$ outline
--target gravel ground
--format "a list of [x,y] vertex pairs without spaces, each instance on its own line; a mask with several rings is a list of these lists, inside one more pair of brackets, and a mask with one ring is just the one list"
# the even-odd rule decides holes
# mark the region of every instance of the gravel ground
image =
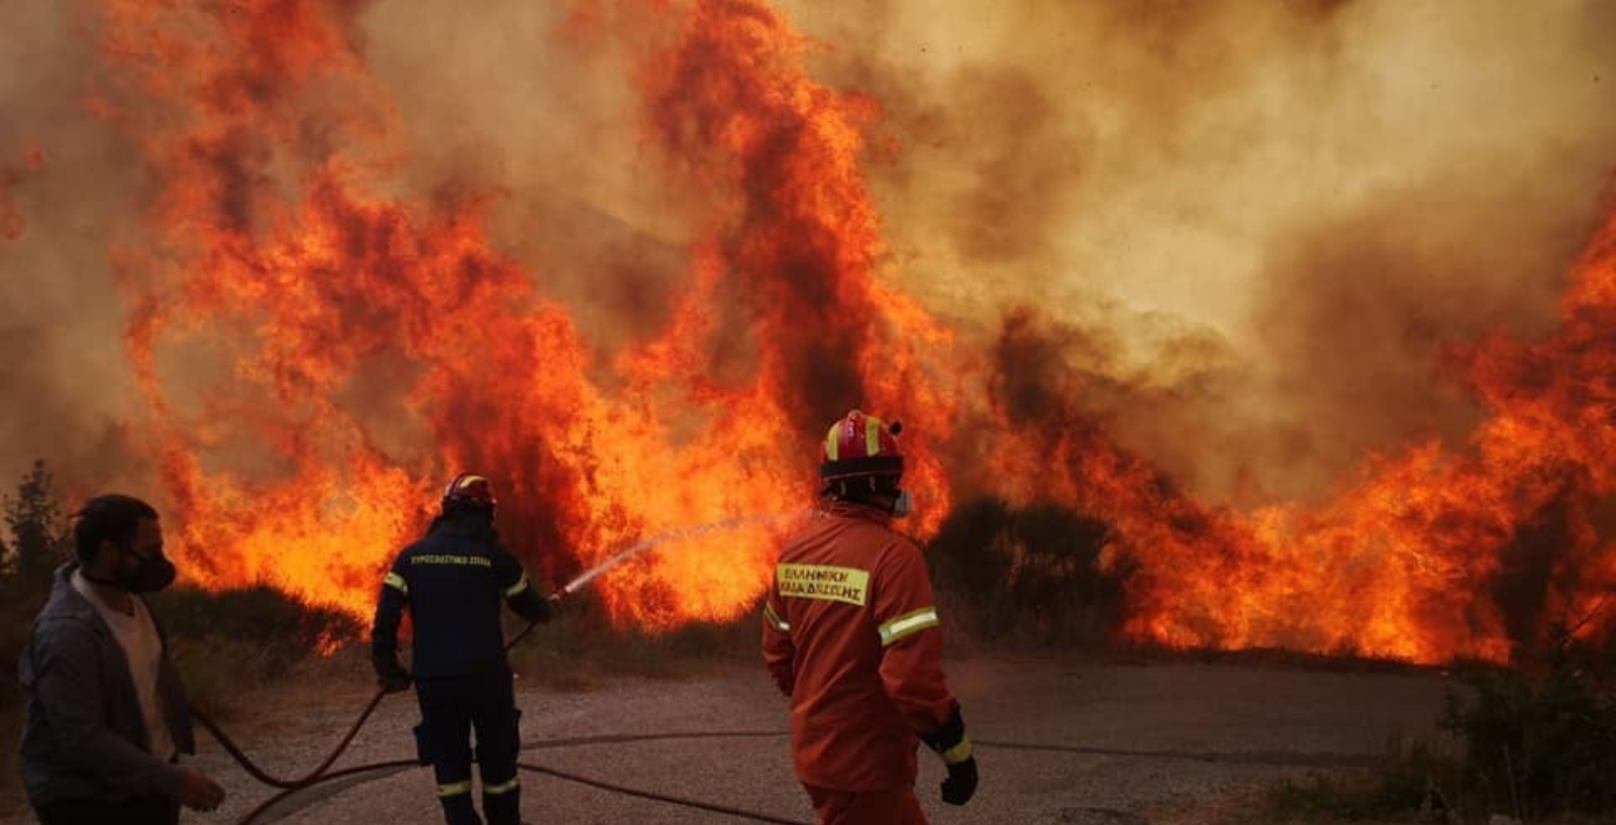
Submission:
[[[1342,673],[1192,664],[1120,665],[982,659],[954,663],[950,670],[976,740],[1044,744],[1073,750],[1020,750],[983,744],[978,751],[984,780],[976,800],[965,809],[946,809],[935,798],[941,767],[922,755],[921,798],[935,823],[1200,823],[1212,821],[1220,806],[1292,776],[1384,752],[1389,737],[1427,735],[1440,706],[1442,681],[1431,675]],[[737,668],[687,680],[623,680],[584,694],[519,687],[527,761],[631,787],[763,812],[787,820],[812,821],[812,813],[792,774],[784,736],[551,745],[545,741],[626,734],[709,731],[782,732],[786,709],[761,670]],[[429,770],[407,769],[366,775],[359,781],[302,796],[257,822],[287,825],[440,823]],[[714,823],[744,821],[632,798],[542,776],[524,774],[523,815],[534,823]],[[327,696],[237,732],[245,748],[275,773],[306,771],[346,728],[364,696]],[[408,698],[389,698],[338,766],[411,757],[416,708]],[[183,822],[231,824],[269,797],[205,736],[197,764],[224,782],[231,796],[225,807],[209,815],[187,814]]]

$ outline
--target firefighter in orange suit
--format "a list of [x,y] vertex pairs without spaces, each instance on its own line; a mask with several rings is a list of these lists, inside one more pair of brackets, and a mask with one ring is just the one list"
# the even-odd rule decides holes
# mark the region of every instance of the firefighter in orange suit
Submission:
[[926,820],[915,795],[918,741],[940,755],[948,768],[941,795],[946,804],[964,805],[974,793],[979,778],[960,708],[947,686],[941,663],[942,641],[926,564],[917,546],[890,528],[891,520],[908,512],[908,495],[899,488],[904,466],[897,438],[900,428],[855,410],[832,427],[823,445],[821,508],[783,550],[764,607],[763,649],[765,661],[780,690],[791,698],[791,728],[795,770],[810,795],[822,825],[924,825]]

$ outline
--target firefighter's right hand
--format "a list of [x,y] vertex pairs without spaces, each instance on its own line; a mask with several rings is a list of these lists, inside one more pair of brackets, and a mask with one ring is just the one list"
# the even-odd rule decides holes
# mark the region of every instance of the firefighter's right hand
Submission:
[[941,793],[943,801],[950,805],[962,806],[971,800],[978,786],[979,778],[976,760],[973,756],[961,762],[947,765],[948,776],[941,784]]
[[978,783],[978,773],[971,742],[966,733],[965,724],[961,710],[956,702],[947,722],[934,731],[920,735],[920,739],[943,759],[948,771],[948,777],[941,785],[943,802],[952,805],[964,805],[974,796]]
[[180,768],[182,776],[179,791],[179,800],[185,807],[202,812],[210,812],[217,808],[225,798],[225,790],[205,774],[189,768]]

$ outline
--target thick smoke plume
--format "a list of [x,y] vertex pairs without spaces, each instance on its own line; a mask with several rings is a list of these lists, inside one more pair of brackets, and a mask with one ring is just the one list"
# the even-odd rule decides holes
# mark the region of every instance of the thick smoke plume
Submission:
[[[1616,161],[1616,19],[1606,3],[1525,4],[1488,0],[1458,10],[1441,0],[1306,2],[944,4],[890,0],[855,4],[792,4],[804,27],[828,44],[816,61],[833,80],[873,91],[884,107],[880,131],[898,145],[891,163],[871,167],[904,284],[930,306],[990,331],[1011,307],[1038,305],[1055,321],[1113,341],[1108,377],[1141,390],[1150,415],[1128,415],[1116,433],[1186,484],[1217,498],[1310,499],[1337,489],[1365,454],[1439,434],[1458,445],[1476,421],[1474,406],[1436,371],[1443,347],[1501,325],[1530,336],[1550,327],[1567,268],[1596,224]],[[1087,408],[1103,415],[1114,402],[1102,391]],[[1179,396],[1175,409],[1160,404],[1163,388]]]
[[[20,468],[41,453],[76,487],[154,489],[182,528],[178,545],[204,584],[261,579],[360,611],[378,562],[419,524],[437,476],[470,464],[504,480],[508,534],[557,576],[645,533],[748,512],[794,510],[812,493],[811,456],[823,426],[856,404],[907,420],[923,538],[966,496],[1055,503],[1105,521],[1130,564],[1128,633],[1178,644],[1273,645],[1429,658],[1507,655],[1610,578],[1598,513],[1611,488],[1596,434],[1565,435],[1596,416],[1606,260],[1597,245],[1616,148],[1616,17],[1605,3],[1451,5],[1429,0],[1168,3],[788,3],[777,11],[756,0],[481,5],[267,0],[231,5],[27,4],[0,38],[17,71],[0,80],[0,315],[1,461]],[[658,627],[746,610],[768,568],[769,535],[651,561],[607,582],[613,616]],[[1287,609],[1306,597],[1318,617]]]

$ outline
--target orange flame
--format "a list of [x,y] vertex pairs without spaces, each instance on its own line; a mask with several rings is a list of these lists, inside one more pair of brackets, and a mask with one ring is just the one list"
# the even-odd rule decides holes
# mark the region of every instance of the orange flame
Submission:
[[[935,398],[918,364],[912,335],[946,336],[906,299],[876,283],[876,220],[856,158],[867,102],[831,95],[810,82],[796,61],[797,39],[762,7],[700,4],[687,20],[666,10],[672,45],[646,62],[688,74],[682,92],[646,82],[650,127],[673,153],[685,151],[684,126],[719,137],[700,172],[729,198],[691,264],[694,280],[666,329],[600,368],[566,311],[537,292],[535,276],[490,248],[481,215],[487,201],[432,202],[381,197],[393,148],[385,99],[367,98],[359,116],[323,103],[313,90],[333,85],[379,96],[351,37],[353,10],[312,3],[243,3],[189,9],[118,1],[109,5],[104,54],[132,70],[137,106],[113,116],[136,132],[163,190],[151,215],[153,243],[118,252],[123,283],[137,301],[127,340],[160,440],[185,566],[206,587],[261,579],[306,598],[366,615],[386,560],[420,527],[437,478],[469,466],[498,480],[507,538],[554,574],[599,560],[637,537],[729,517],[800,510],[812,495],[812,433],[853,404],[907,411],[900,398]],[[652,627],[739,614],[759,595],[773,552],[772,536],[760,528],[678,547],[607,578],[606,603],[615,617]],[[713,333],[712,294],[727,280],[756,296],[750,324],[762,356],[750,381],[724,385],[709,378],[699,354]],[[921,524],[933,529],[947,510],[946,485],[939,462],[917,441],[917,476],[934,490]],[[802,391],[814,376],[840,382],[843,396],[811,404]],[[737,94],[727,73],[753,63],[754,90]],[[947,408],[924,411],[934,440],[946,437]],[[815,318],[801,317],[803,286],[823,293]],[[331,128],[316,141],[297,125],[313,117]],[[136,116],[155,108],[174,115],[151,123]],[[378,372],[392,379],[384,386],[356,386]],[[612,374],[608,390],[590,376],[603,369]]]
[[1208,507],[1176,491],[1154,470],[1118,448],[1068,407],[1039,411],[1028,420],[999,402],[994,411],[999,431],[1020,433],[1001,448],[996,476],[1017,481],[1006,489],[1017,500],[1052,499],[1104,517],[1116,528],[1118,548],[1140,562],[1143,572],[1130,582],[1129,634],[1178,646],[1233,648],[1270,647],[1437,662],[1465,656],[1501,662],[1542,643],[1552,621],[1590,615],[1616,586],[1616,546],[1598,536],[1591,512],[1616,491],[1616,384],[1610,376],[1616,364],[1616,223],[1614,216],[1595,237],[1564,302],[1562,330],[1542,343],[1521,345],[1498,333],[1478,346],[1454,349],[1454,360],[1491,412],[1464,455],[1447,454],[1434,442],[1399,455],[1371,457],[1357,484],[1323,507],[1278,506],[1246,514]]
[[[369,74],[354,23],[361,3],[284,0],[197,4],[104,0],[102,51],[116,79],[95,106],[136,140],[158,185],[144,241],[114,250],[121,282],[133,304],[126,342],[149,412],[185,570],[207,587],[263,580],[308,599],[367,616],[383,566],[423,524],[439,479],[467,467],[497,479],[508,542],[555,577],[596,562],[639,537],[732,517],[799,510],[811,498],[815,435],[852,405],[905,419],[922,538],[940,528],[955,487],[972,486],[1019,501],[1053,500],[1106,519],[1115,528],[1115,551],[1137,560],[1126,633],[1172,645],[1269,646],[1436,661],[1462,655],[1504,660],[1556,611],[1589,609],[1616,578],[1616,555],[1593,527],[1592,509],[1612,493],[1616,224],[1608,225],[1578,268],[1558,335],[1530,346],[1495,336],[1452,357],[1492,415],[1463,455],[1431,445],[1369,460],[1359,482],[1323,508],[1284,506],[1243,513],[1210,506],[1177,489],[1059,396],[1030,408],[1014,402],[1016,376],[996,374],[887,277],[880,222],[860,161],[877,102],[816,84],[802,64],[807,43],[760,0],[622,3],[619,11],[653,27],[635,76],[649,142],[664,168],[712,194],[682,292],[664,328],[599,363],[566,309],[546,296],[540,277],[492,248],[484,224],[489,197],[395,197],[405,153],[387,92]],[[775,537],[762,528],[693,541],[606,576],[603,594],[613,618],[653,628],[735,616],[751,606],[767,579]],[[707,354],[722,322],[715,307],[738,295],[755,359],[745,379],[714,379]],[[977,454],[944,468],[957,419],[980,422],[967,435]],[[600,9],[576,18],[573,32],[599,37]],[[966,405],[967,386],[988,400]]]

